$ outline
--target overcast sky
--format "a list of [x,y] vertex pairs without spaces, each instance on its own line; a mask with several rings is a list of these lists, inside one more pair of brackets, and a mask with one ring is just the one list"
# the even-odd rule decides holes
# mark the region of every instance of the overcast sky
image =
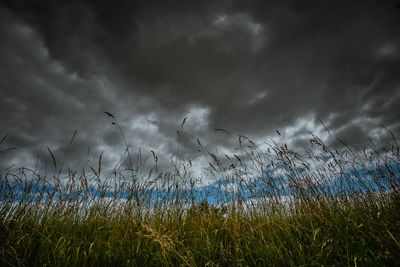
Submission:
[[[352,1],[325,0],[305,1],[255,1],[144,1],[140,1],[58,0],[2,0],[0,6],[0,138],[9,135],[0,148],[14,147],[18,149],[0,155],[0,166],[5,168],[13,164],[17,166],[31,166],[36,162],[52,161],[46,147],[52,150],[58,161],[66,160],[70,166],[81,167],[87,159],[97,158],[103,150],[106,165],[118,162],[124,154],[124,144],[120,132],[104,112],[111,112],[118,119],[132,152],[137,152],[140,146],[144,154],[154,150],[166,165],[177,149],[176,133],[183,119],[188,116],[180,149],[183,158],[196,152],[197,138],[206,146],[221,150],[231,148],[233,139],[213,130],[219,128],[248,136],[261,143],[280,131],[284,139],[296,146],[301,146],[309,137],[307,130],[324,135],[319,118],[331,132],[331,136],[338,136],[350,144],[362,145],[367,137],[379,138],[384,132],[379,125],[383,125],[400,137],[400,12],[397,1],[368,0]],[[67,148],[76,129],[74,144]]]

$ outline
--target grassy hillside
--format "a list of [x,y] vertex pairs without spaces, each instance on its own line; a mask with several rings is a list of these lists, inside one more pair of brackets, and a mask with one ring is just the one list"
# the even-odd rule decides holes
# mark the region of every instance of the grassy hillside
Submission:
[[[246,138],[239,139],[239,153],[230,155],[216,155],[206,151],[199,142],[199,148],[209,160],[209,174],[220,180],[205,186],[190,169],[192,162],[175,164],[170,171],[159,170],[156,163],[152,168],[145,168],[129,156],[130,168],[114,170],[113,174],[102,174],[101,155],[97,167],[88,166],[79,171],[65,170],[48,175],[42,172],[23,168],[1,173],[0,195],[0,265],[5,266],[245,266],[311,266],[315,265],[356,266],[400,266],[400,163],[399,146],[394,138],[381,149],[372,146],[363,150],[345,146],[338,150],[330,149],[317,136],[311,136],[312,149],[302,153],[291,150],[284,144],[274,144],[264,151]],[[55,156],[49,151],[52,157],[56,168]],[[133,169],[132,161],[138,163]],[[139,172],[140,167],[148,172]]]

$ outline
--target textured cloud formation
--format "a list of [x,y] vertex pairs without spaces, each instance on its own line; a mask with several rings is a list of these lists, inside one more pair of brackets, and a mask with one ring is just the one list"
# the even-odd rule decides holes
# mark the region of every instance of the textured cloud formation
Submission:
[[[228,148],[233,144],[226,137],[213,133],[213,129],[222,128],[263,140],[279,128],[289,140],[301,146],[308,137],[307,130],[317,131],[323,128],[319,122],[320,118],[332,134],[356,145],[361,145],[368,136],[377,137],[383,132],[378,125],[385,125],[399,137],[400,131],[400,37],[399,31],[400,14],[395,1],[145,1],[60,1],[8,0],[0,4],[0,56],[1,60],[0,85],[2,96],[0,100],[1,135],[9,135],[4,145],[19,148],[11,153],[1,155],[0,161],[3,168],[13,164],[26,166],[50,160],[46,147],[51,147],[58,160],[78,167],[104,151],[105,164],[114,164],[123,158],[124,146],[119,130],[103,112],[107,111],[115,114],[124,131],[127,141],[134,152],[154,150],[163,157],[165,166],[177,150],[176,133],[183,118],[188,116],[181,145],[183,156],[196,151],[195,141],[198,136],[205,145]],[[76,129],[77,131],[73,147],[68,145]]]

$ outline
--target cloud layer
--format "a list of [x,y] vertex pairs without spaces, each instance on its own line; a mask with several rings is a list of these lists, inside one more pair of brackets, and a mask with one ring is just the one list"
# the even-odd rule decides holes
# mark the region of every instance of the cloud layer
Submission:
[[[58,160],[77,166],[105,151],[105,164],[114,164],[123,157],[124,144],[118,129],[103,112],[108,111],[116,115],[133,152],[154,150],[161,155],[166,166],[177,150],[176,133],[184,116],[188,118],[181,146],[182,155],[190,155],[196,148],[195,141],[198,136],[208,146],[231,148],[231,140],[212,132],[214,128],[221,128],[263,140],[279,129],[285,134],[287,139],[299,145],[306,139],[307,130],[319,132],[322,128],[319,118],[333,134],[355,145],[362,145],[368,136],[377,137],[383,132],[378,125],[384,125],[399,137],[400,131],[400,38],[399,32],[400,14],[395,1],[155,1],[73,1],[43,1],[9,0],[0,5],[0,56],[2,60],[0,76],[1,99],[0,104],[1,135],[8,135],[6,144],[19,149],[0,158],[1,166],[33,164],[50,160],[46,147],[52,148]],[[72,147],[67,146],[76,129],[77,133]]]

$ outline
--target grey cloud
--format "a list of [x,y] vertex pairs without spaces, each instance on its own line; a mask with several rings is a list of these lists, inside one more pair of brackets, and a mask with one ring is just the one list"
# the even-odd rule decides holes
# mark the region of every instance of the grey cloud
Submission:
[[[43,146],[53,146],[61,155],[74,131],[78,130],[76,147],[70,151],[71,158],[77,162],[85,158],[88,146],[92,148],[93,159],[106,149],[110,151],[104,158],[110,162],[124,154],[124,144],[120,133],[103,112],[108,111],[117,115],[132,151],[159,149],[164,159],[174,155],[176,148],[176,132],[183,118],[189,114],[189,120],[184,129],[181,151],[185,156],[196,151],[195,137],[200,137],[207,144],[216,144],[226,148],[234,146],[232,139],[213,133],[214,128],[224,128],[234,133],[254,136],[260,140],[272,134],[275,129],[283,129],[297,125],[299,119],[322,120],[334,135],[351,136],[353,142],[362,140],[354,137],[368,134],[380,124],[388,127],[398,136],[400,132],[400,119],[399,98],[400,44],[398,30],[400,15],[395,1],[217,1],[152,1],[139,3],[135,1],[20,1],[4,1],[1,7],[1,56],[4,62],[1,67],[1,120],[11,145],[27,149],[33,155]],[[299,145],[305,143],[303,136],[306,130],[303,125],[289,137]],[[189,112],[205,112],[202,118]]]

